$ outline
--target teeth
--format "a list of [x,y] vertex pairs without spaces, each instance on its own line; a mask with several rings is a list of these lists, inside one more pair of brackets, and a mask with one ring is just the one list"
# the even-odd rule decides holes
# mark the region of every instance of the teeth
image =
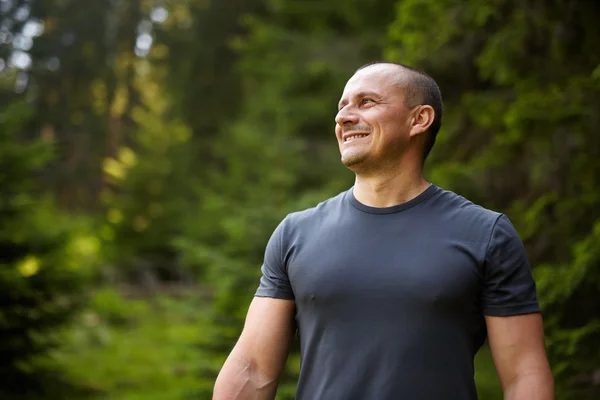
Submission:
[[348,142],[354,139],[361,138],[368,136],[369,135],[363,134],[359,134],[357,135],[353,135],[346,138],[344,142]]

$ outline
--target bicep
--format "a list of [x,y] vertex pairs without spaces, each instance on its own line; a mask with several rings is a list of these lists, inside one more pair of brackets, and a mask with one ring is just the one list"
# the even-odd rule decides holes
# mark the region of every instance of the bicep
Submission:
[[295,330],[295,301],[265,297],[254,297],[250,305],[242,333],[230,357],[236,357],[247,363],[263,376],[276,379],[284,366]]
[[529,374],[541,373],[545,374],[550,372],[545,350],[542,316],[538,313],[502,317],[490,316],[485,316],[488,334],[488,339],[494,362],[503,387],[505,387],[517,377]]

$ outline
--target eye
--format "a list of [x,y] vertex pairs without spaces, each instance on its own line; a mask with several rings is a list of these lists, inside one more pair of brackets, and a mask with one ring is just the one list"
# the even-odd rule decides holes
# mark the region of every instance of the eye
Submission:
[[372,103],[374,103],[374,100],[370,98],[363,98],[361,101],[361,105],[366,105]]

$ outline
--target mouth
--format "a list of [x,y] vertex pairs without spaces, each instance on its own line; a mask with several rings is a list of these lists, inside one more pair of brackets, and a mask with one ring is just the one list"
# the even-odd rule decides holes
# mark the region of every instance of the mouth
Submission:
[[370,135],[367,133],[352,133],[350,134],[344,134],[342,137],[343,143],[348,143],[352,141],[364,138]]

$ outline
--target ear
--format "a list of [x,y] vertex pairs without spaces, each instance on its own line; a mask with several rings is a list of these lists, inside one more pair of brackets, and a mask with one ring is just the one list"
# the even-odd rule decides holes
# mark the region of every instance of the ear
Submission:
[[431,106],[427,105],[422,105],[415,109],[414,112],[412,122],[410,129],[409,136],[412,137],[426,132],[434,120],[435,112]]

